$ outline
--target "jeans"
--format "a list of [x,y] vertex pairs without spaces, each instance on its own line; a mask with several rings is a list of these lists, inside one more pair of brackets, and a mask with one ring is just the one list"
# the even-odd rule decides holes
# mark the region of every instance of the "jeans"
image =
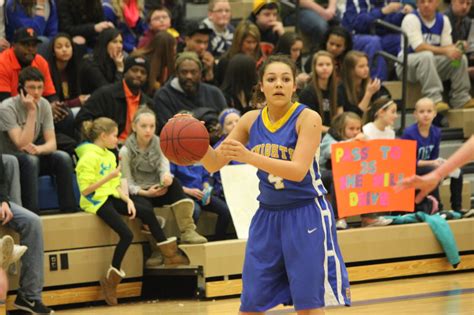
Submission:
[[30,300],[41,300],[41,293],[43,288],[44,278],[44,251],[42,225],[39,216],[32,212],[12,202],[10,204],[13,215],[13,219],[6,225],[16,231],[20,236],[20,244],[28,247],[28,249],[22,257],[21,260],[20,285],[19,294]]
[[59,207],[62,212],[71,212],[76,211],[78,207],[73,190],[73,165],[71,157],[65,151],[55,151],[50,154],[37,156],[24,153],[17,153],[15,154],[18,159],[20,168],[21,181],[22,201],[24,207],[36,213],[39,213],[38,198],[38,177],[41,175],[53,175],[56,179],[58,194]]
[[5,172],[6,181],[9,185],[8,195],[10,200],[20,206],[22,205],[21,196],[20,176],[19,163],[15,156],[6,154],[2,154],[2,158],[4,166]]
[[212,193],[209,204],[203,206],[200,201],[195,202],[195,208],[196,206],[200,209],[195,209],[195,213],[196,212],[200,213],[202,210],[211,212],[217,214],[218,216],[215,228],[215,232],[216,240],[221,240],[225,239],[226,232],[228,228],[230,223],[232,223],[232,218],[228,207],[226,202],[217,196]]

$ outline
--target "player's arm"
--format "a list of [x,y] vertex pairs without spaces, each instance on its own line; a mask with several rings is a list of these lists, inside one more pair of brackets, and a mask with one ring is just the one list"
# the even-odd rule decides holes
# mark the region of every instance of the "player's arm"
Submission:
[[[238,123],[228,136],[226,140],[228,139],[232,139],[242,144],[243,146],[247,144],[249,136],[249,131],[252,125],[259,115],[260,110],[255,110],[245,113],[240,119]],[[201,161],[201,162],[208,172],[211,173],[218,171],[221,168],[229,163],[231,159],[223,155],[221,149],[221,144],[214,150],[210,145],[207,152]]]
[[302,180],[307,173],[311,164],[314,160],[316,152],[320,142],[322,122],[320,116],[315,112],[308,109],[305,109],[298,119],[296,126],[298,137],[296,147],[291,160],[282,160],[270,158],[248,150],[242,145],[232,139],[227,139],[221,144],[223,154],[232,160],[250,164],[264,171],[276,176],[289,180],[298,182]]

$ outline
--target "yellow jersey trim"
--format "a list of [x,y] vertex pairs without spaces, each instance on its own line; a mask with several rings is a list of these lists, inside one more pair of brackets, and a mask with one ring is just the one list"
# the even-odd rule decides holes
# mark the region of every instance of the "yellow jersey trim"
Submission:
[[263,108],[262,113],[262,120],[264,125],[270,132],[274,133],[285,124],[300,104],[299,102],[294,102],[284,116],[282,117],[277,121],[273,123],[271,121],[268,115],[268,107],[266,106]]

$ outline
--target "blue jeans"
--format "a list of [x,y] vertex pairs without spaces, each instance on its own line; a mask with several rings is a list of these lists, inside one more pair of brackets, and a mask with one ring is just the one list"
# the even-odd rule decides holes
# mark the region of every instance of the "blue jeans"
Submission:
[[203,210],[217,214],[218,216],[215,228],[215,232],[216,240],[221,240],[225,239],[227,230],[229,226],[232,222],[232,218],[228,207],[226,202],[217,196],[212,194],[209,204],[205,205],[200,204],[200,201],[195,202],[195,213],[197,212],[199,213]]
[[21,206],[22,205],[21,196],[20,176],[19,163],[16,157],[12,155],[6,154],[2,154],[2,160],[4,165],[6,181],[9,185],[8,193],[9,197],[9,200]]
[[73,165],[71,157],[65,152],[59,150],[46,155],[37,156],[24,153],[14,153],[19,161],[21,180],[22,202],[24,207],[36,213],[39,213],[38,198],[38,177],[41,175],[52,175],[56,178],[59,207],[62,212],[71,212],[76,211],[78,207],[73,190]]
[[376,35],[369,35],[357,34],[353,36],[353,49],[364,52],[368,55],[369,61],[370,73],[372,78],[378,78],[382,81],[387,81],[387,65],[385,59],[381,56],[377,57],[375,66],[372,68],[372,62],[374,58],[376,52],[383,50],[382,45],[382,41],[380,37]]
[[21,245],[25,245],[29,248],[22,257],[21,260],[20,285],[19,294],[30,300],[41,300],[41,293],[43,288],[44,278],[44,254],[42,226],[39,216],[32,212],[12,202],[10,204],[13,215],[13,219],[6,225],[20,234],[20,241]]

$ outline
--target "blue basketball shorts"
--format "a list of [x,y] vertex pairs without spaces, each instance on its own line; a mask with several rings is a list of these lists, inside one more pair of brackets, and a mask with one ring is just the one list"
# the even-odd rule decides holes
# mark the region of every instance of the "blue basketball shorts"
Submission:
[[319,197],[305,205],[297,208],[281,210],[274,210],[259,208],[252,220],[247,244],[242,278],[243,284],[240,311],[245,312],[264,312],[280,304],[293,305],[297,311],[335,305],[350,305],[350,291],[347,271],[338,244],[335,223],[329,203],[323,197]]

